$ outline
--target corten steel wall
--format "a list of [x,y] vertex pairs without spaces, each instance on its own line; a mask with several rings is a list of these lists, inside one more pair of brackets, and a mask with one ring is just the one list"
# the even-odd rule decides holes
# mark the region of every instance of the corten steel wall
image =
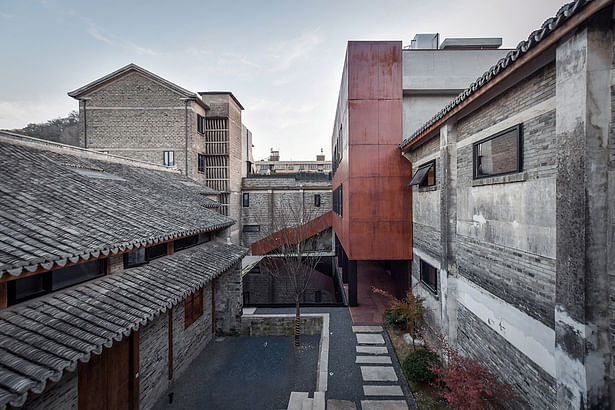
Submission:
[[348,42],[347,52],[333,133],[333,142],[337,137],[341,126],[343,136],[342,159],[333,178],[333,190],[343,183],[343,216],[334,215],[333,226],[349,258],[353,260],[408,260],[412,258],[411,201],[411,190],[407,187],[411,170],[410,164],[400,155],[398,146],[402,138],[402,42]]

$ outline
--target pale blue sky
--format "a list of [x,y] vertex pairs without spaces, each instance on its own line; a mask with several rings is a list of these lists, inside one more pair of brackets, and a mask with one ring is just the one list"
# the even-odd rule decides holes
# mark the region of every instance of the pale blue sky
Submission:
[[557,0],[510,0],[404,1],[399,0],[309,1],[138,1],[0,0],[0,129],[20,128],[31,122],[40,122],[65,115],[79,106],[66,93],[132,62],[192,91],[231,90],[244,106],[243,121],[253,131],[255,160],[266,157],[271,147],[280,149],[282,159],[312,159],[322,146],[330,159],[330,139],[347,40],[401,40],[406,46],[416,33],[440,32],[442,37],[503,37],[504,47],[513,47],[557,11],[564,2]]

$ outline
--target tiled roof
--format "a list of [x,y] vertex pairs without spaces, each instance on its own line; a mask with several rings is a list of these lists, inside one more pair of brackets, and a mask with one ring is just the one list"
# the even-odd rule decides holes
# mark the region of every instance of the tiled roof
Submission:
[[204,196],[216,192],[179,174],[150,167],[127,165],[128,161],[105,160],[105,155],[71,148],[53,149],[46,145],[40,145],[4,138],[0,136],[0,198],[0,278],[7,273],[14,276],[42,268],[62,267],[67,263],[122,252],[133,248],[206,231],[218,230],[233,225],[233,220],[207,208],[213,206],[212,201]]
[[591,0],[576,0],[561,7],[554,17],[549,18],[542,24],[541,28],[534,31],[529,35],[528,39],[519,43],[516,48],[512,50],[504,57],[499,61],[448,104],[431,119],[400,144],[402,149],[414,139],[442,118],[454,108],[479,89],[485,85],[505,69],[516,61],[539,43],[552,32],[562,25],[566,21],[585,6],[593,1]]
[[210,242],[150,262],[114,275],[110,275],[5,309],[0,311],[0,408],[23,405],[29,392],[41,393],[49,381],[59,381],[65,371],[75,371],[79,361],[88,363],[92,353],[100,354],[104,347],[111,347],[114,342],[118,341],[182,300],[199,288],[240,261],[247,252],[246,248],[214,242]]

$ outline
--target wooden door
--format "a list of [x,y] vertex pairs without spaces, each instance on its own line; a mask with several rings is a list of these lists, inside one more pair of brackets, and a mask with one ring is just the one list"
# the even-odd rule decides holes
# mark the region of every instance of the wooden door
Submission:
[[138,336],[133,334],[119,342],[115,342],[111,348],[105,349],[101,355],[93,355],[88,363],[80,363],[78,369],[78,405],[80,410],[130,410],[137,407],[138,399],[138,381],[136,377],[138,373],[138,353],[135,360],[135,351],[138,352]]

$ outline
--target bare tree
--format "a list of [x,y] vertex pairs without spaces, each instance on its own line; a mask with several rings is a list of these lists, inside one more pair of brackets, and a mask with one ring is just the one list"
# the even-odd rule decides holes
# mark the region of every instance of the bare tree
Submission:
[[319,233],[322,229],[323,217],[311,207],[307,207],[303,204],[290,201],[283,201],[282,206],[276,209],[270,223],[269,229],[271,233],[266,241],[267,248],[272,249],[260,263],[276,279],[282,281],[286,284],[288,293],[294,297],[296,313],[295,318],[295,348],[300,346],[301,325],[300,304],[309,286],[313,274],[322,257],[322,253],[319,249]]

